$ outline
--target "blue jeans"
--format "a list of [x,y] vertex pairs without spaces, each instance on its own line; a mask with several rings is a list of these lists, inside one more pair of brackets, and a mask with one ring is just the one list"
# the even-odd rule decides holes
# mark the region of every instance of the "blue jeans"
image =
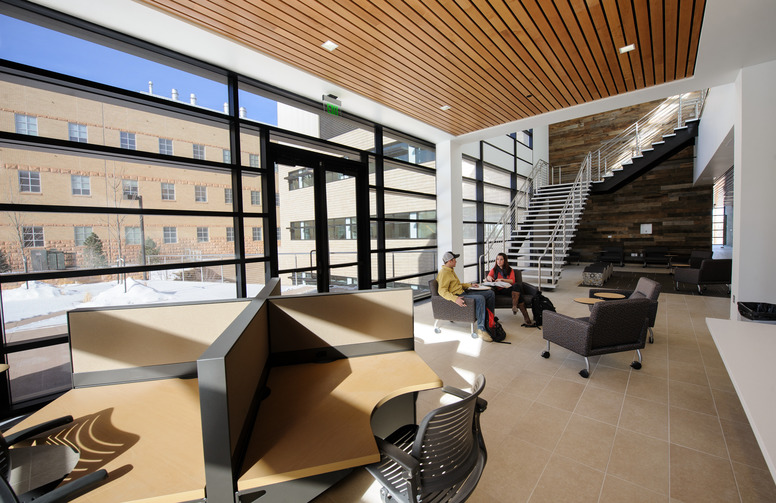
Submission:
[[477,320],[477,327],[481,330],[486,330],[487,317],[486,308],[487,308],[494,312],[495,308],[495,293],[491,290],[466,290],[460,297],[473,300],[475,304],[475,312]]

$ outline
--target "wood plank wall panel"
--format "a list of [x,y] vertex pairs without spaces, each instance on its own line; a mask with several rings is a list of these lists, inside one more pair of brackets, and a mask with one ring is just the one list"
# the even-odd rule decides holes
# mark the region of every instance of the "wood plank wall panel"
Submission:
[[[630,253],[641,253],[645,246],[667,246],[671,251],[688,252],[693,249],[711,249],[711,214],[713,202],[711,185],[693,187],[694,146],[689,146],[668,160],[612,194],[591,195],[588,200],[572,249],[580,253],[582,261],[592,261],[603,246],[621,244],[626,252],[626,258],[635,261],[639,259],[627,257]],[[550,164],[555,165],[580,164],[586,154],[633,123],[661,102],[657,101],[556,124],[550,126]],[[640,228],[641,223],[652,223],[652,235],[641,235]]]
[[[457,136],[472,131],[693,75],[706,0],[344,0],[262,0],[138,0],[270,56]],[[333,53],[319,47],[327,39],[341,45]],[[633,43],[637,49],[620,55],[618,48]],[[343,101],[343,111],[359,114]],[[451,105],[451,110],[441,111],[441,105]]]

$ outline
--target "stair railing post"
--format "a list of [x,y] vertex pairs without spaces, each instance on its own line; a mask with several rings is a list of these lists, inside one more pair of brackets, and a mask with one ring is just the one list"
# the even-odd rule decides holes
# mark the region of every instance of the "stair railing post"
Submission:
[[679,102],[677,118],[677,128],[681,127],[682,125],[682,97],[680,94],[679,98]]

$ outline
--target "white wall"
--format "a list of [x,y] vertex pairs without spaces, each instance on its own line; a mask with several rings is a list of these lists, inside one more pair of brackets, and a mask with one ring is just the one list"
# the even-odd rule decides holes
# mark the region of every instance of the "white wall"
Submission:
[[696,158],[694,170],[694,182],[706,175],[711,179],[722,174],[733,165],[733,148],[728,145],[728,141],[732,141],[732,131],[736,119],[738,107],[736,84],[733,83],[712,88],[708,92],[701,119],[696,150]]
[[776,303],[776,287],[773,256],[776,249],[776,228],[773,221],[776,210],[776,150],[774,146],[774,118],[776,114],[776,100],[773,96],[773,90],[776,83],[776,60],[742,69],[736,81],[736,99],[738,110],[734,128],[734,192],[733,280],[731,302],[731,318],[738,319],[736,301]]

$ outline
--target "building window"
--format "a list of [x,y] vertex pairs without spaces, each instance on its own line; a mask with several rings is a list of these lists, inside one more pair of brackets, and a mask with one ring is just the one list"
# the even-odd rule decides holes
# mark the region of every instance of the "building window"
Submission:
[[171,139],[159,138],[159,153],[167,155],[173,155],[173,144]]
[[162,200],[175,200],[175,188],[174,184],[162,182],[161,185],[161,196]]
[[135,199],[139,196],[138,181],[136,180],[122,180],[122,190],[124,199]]
[[163,242],[166,244],[173,244],[177,243],[177,228],[173,227],[163,226]]
[[199,159],[204,160],[205,158],[205,145],[195,144],[193,146],[193,158],[195,159]]
[[233,202],[233,189],[229,188],[225,188],[224,191],[224,200],[225,204],[232,204]]
[[68,130],[69,140],[75,142],[80,142],[87,143],[87,129],[86,125],[82,124],[72,123],[68,123]]
[[259,155],[257,154],[249,154],[249,166],[255,168],[259,168]]
[[120,134],[120,147],[124,149],[136,150],[136,142],[135,133],[123,132],[123,130]]
[[125,227],[125,241],[127,245],[141,245],[141,233],[139,227]]
[[35,193],[41,193],[41,186],[40,173],[37,172],[21,170],[19,173],[19,188],[20,192]]
[[209,228],[207,227],[197,227],[197,242],[203,243],[204,242],[209,242]]
[[252,230],[252,240],[255,241],[262,241],[262,237],[263,231],[262,233],[263,228],[261,227],[253,227]]
[[23,244],[24,248],[33,247],[41,247],[45,246],[43,230],[43,226],[23,226],[22,230]]
[[315,224],[314,220],[309,220],[307,221],[301,221],[291,222],[289,228],[291,240],[315,240]]
[[31,135],[38,136],[37,117],[30,116],[21,114],[15,114],[15,129],[16,133],[21,134]]
[[303,168],[289,172],[287,179],[288,181],[289,191],[296,190],[307,187],[313,186],[313,170],[309,168]]
[[231,151],[227,149],[223,149],[223,162],[226,163],[231,163]]
[[232,227],[227,227],[226,230],[226,238],[227,242],[233,242],[234,240],[234,228]]
[[75,246],[83,246],[85,241],[92,233],[92,226],[75,226],[74,229],[74,236]]
[[356,217],[346,217],[344,218],[333,218],[328,220],[328,231],[329,239],[336,240],[343,240],[356,239],[357,235]]
[[251,191],[251,205],[261,205],[261,195],[260,191]]
[[418,219],[427,220],[436,220],[436,212],[432,210],[430,211],[413,212],[401,213],[387,214],[385,218],[396,219],[405,219],[410,221],[403,222],[387,221],[385,224],[385,233],[386,239],[432,239],[436,238],[436,222],[419,222],[413,221]]
[[90,176],[75,175],[71,175],[71,186],[73,195],[78,195],[87,196],[91,195],[90,188]]
[[196,186],[195,187],[195,202],[207,202],[207,187],[198,185]]

